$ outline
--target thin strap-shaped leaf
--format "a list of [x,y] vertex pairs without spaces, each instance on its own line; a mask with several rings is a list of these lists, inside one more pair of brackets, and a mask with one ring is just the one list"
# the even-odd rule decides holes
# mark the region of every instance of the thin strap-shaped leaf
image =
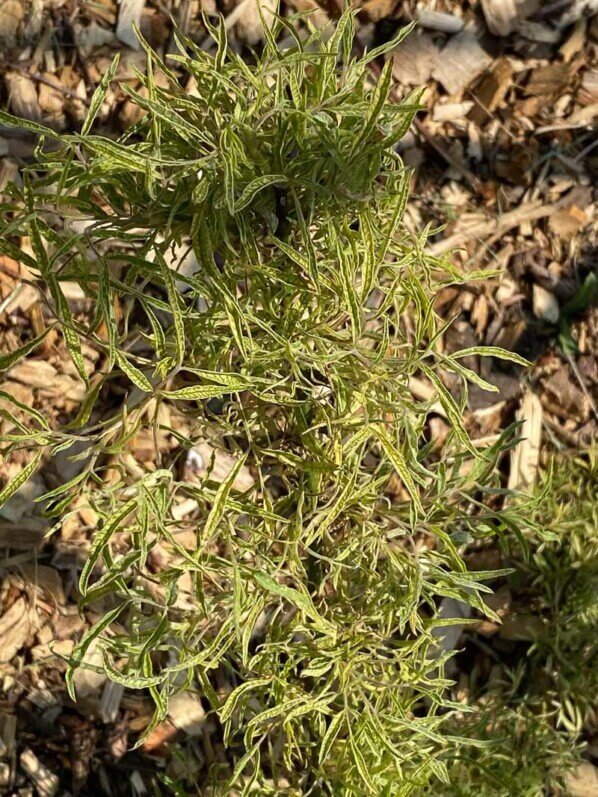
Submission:
[[225,512],[228,497],[234,482],[238,475],[246,460],[247,456],[246,454],[237,460],[229,473],[219,487],[216,493],[213,504],[206,520],[206,522],[201,532],[201,536],[204,543],[209,542]]
[[110,84],[114,80],[120,59],[120,54],[116,53],[110,65],[102,77],[100,82],[97,87],[92,96],[86,117],[81,128],[81,135],[86,136],[91,129],[103,102]]
[[120,526],[123,521],[136,509],[138,502],[138,498],[133,498],[124,504],[110,519],[102,528],[95,533],[79,579],[79,590],[83,596],[86,594],[88,582],[92,572],[104,549],[110,539]]
[[0,506],[4,505],[9,499],[12,496],[27,482],[30,477],[36,470],[43,455],[43,451],[38,451],[30,462],[11,480],[0,490]]
[[239,198],[234,204],[234,212],[238,213],[246,208],[252,202],[256,195],[266,187],[278,184],[284,183],[288,180],[285,175],[280,175],[274,174],[272,175],[266,175],[253,179],[243,190]]
[[38,336],[17,349],[7,354],[0,355],[0,371],[7,370],[28,354],[35,350],[44,340],[55,325],[51,324]]
[[127,606],[129,602],[125,601],[109,611],[100,618],[84,635],[75,647],[69,661],[65,677],[67,692],[72,700],[76,702],[76,697],[74,681],[74,676],[78,667],[82,664],[85,654],[95,639],[97,639],[103,631],[116,621]]
[[394,446],[386,431],[379,425],[375,427],[375,433],[384,452],[402,480],[416,508],[423,514],[424,511],[418,489],[416,485],[407,462],[400,451]]
[[233,391],[246,389],[247,383],[240,380],[238,384],[220,385],[194,385],[170,391],[161,391],[160,395],[167,399],[176,400],[186,400],[190,401],[207,399],[222,396]]
[[116,360],[120,368],[137,387],[144,392],[149,393],[153,392],[154,388],[146,375],[130,362],[128,358],[121,352],[117,350],[116,353]]

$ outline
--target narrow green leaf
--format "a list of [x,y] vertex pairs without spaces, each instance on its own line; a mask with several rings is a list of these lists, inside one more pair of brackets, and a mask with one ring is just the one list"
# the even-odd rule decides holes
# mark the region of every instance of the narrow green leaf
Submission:
[[61,324],[61,330],[68,350],[72,360],[79,375],[89,388],[89,379],[86,368],[85,361],[82,354],[79,337],[74,327],[72,314],[69,306],[56,277],[51,271],[45,275],[48,282],[51,293],[55,303],[57,316],[59,317]]
[[0,490],[0,506],[4,505],[9,499],[13,495],[26,483],[29,478],[36,470],[42,457],[43,452],[39,451],[35,455],[29,464],[27,465],[11,480]]
[[26,119],[14,116],[4,111],[0,110],[0,124],[13,128],[16,128],[22,130],[27,130],[42,136],[46,136],[52,139],[59,139],[60,137],[56,131],[48,127]]
[[250,571],[250,575],[256,582],[260,586],[267,591],[286,600],[294,606],[304,612],[307,616],[311,618],[316,626],[325,633],[329,634],[334,632],[334,627],[319,615],[310,597],[306,594],[297,590],[278,583],[271,576],[259,571]]
[[433,383],[436,389],[439,400],[451,424],[453,432],[461,444],[476,458],[480,456],[480,452],[473,446],[465,429],[463,423],[460,410],[452,396],[442,383],[437,374],[430,368],[422,363],[421,366],[423,371]]
[[384,452],[402,480],[413,501],[416,508],[423,514],[424,512],[418,489],[412,476],[407,463],[401,452],[394,446],[390,438],[384,429],[379,425],[375,427],[375,433]]
[[511,352],[496,346],[485,346],[481,345],[462,349],[450,355],[451,359],[461,359],[470,356],[483,356],[494,357],[501,360],[512,362],[527,368],[532,366],[532,363],[515,352]]
[[103,75],[99,83],[92,96],[86,117],[81,128],[81,135],[86,136],[91,129],[103,102],[110,84],[114,80],[120,59],[120,54],[116,53],[110,65]]
[[0,371],[9,369],[11,367],[28,354],[35,350],[43,341],[51,330],[54,328],[54,325],[50,325],[37,337],[15,350],[5,355],[0,355]]
[[154,389],[151,383],[144,373],[131,363],[123,353],[117,350],[116,353],[116,360],[121,369],[138,388],[144,392],[149,393],[153,392]]
[[259,690],[260,686],[265,686],[271,683],[271,678],[252,678],[234,689],[230,694],[221,710],[218,712],[220,720],[223,723],[230,719],[241,699],[244,695]]
[[103,631],[116,621],[128,604],[128,601],[122,603],[104,614],[84,635],[75,647],[69,661],[65,677],[66,687],[70,698],[75,702],[77,698],[75,692],[74,677],[76,669],[80,666],[83,661],[85,654],[93,642],[100,636]]
[[160,391],[160,395],[171,400],[199,400],[222,396],[227,394],[236,390],[244,390],[246,387],[246,383],[240,380],[237,384],[219,385],[194,385],[170,391]]
[[243,190],[240,197],[234,204],[234,212],[239,212],[247,207],[253,200],[258,193],[268,186],[285,183],[287,179],[284,175],[278,175],[267,175],[253,179]]
[[345,712],[339,712],[332,718],[322,739],[318,755],[319,764],[322,765],[326,763],[331,749],[340,732],[342,724],[346,721],[346,716]]
[[229,473],[219,487],[216,493],[213,504],[201,534],[204,543],[208,542],[211,538],[217,527],[225,511],[228,497],[234,482],[241,469],[246,461],[247,455],[245,454],[237,460]]
[[161,252],[157,252],[157,259],[160,265],[162,277],[166,286],[174,325],[176,353],[176,361],[179,366],[183,363],[185,352],[185,329],[183,316],[180,304],[181,299],[175,285],[172,272],[165,262]]
[[134,498],[128,501],[106,522],[104,526],[95,533],[87,557],[83,566],[79,581],[79,590],[82,595],[86,595],[89,579],[92,572],[104,549],[112,536],[117,530],[121,524],[137,507],[138,499]]

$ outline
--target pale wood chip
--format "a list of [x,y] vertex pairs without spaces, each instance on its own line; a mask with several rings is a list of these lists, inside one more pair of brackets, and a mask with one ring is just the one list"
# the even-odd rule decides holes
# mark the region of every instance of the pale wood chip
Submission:
[[479,126],[489,119],[490,115],[499,107],[512,83],[513,69],[510,59],[502,57],[496,64],[488,76],[483,78],[475,93],[476,104],[470,114],[470,120]]
[[439,52],[431,36],[425,33],[414,32],[388,56],[393,58],[393,75],[396,81],[403,85],[412,86],[423,85],[428,82],[437,64]]
[[25,563],[20,565],[19,569],[26,582],[37,590],[44,592],[60,606],[65,604],[66,600],[63,583],[59,573],[55,568],[44,565],[33,563]]
[[579,94],[579,98],[585,105],[595,104],[598,100],[598,68],[594,68],[586,71],[582,77],[581,86]]
[[598,768],[588,761],[584,761],[571,772],[567,774],[566,779],[567,794],[571,797],[596,797],[598,794]]
[[517,29],[518,33],[525,38],[538,43],[554,45],[560,42],[562,35],[560,31],[552,26],[545,23],[539,22],[532,20],[523,20],[518,23]]
[[142,14],[145,4],[145,0],[120,0],[120,5],[116,33],[117,38],[130,47],[135,50],[139,49],[140,45],[134,30],[134,26],[139,28]]
[[560,308],[558,300],[555,295],[538,284],[534,284],[533,289],[533,311],[535,316],[549,323],[554,324],[558,322],[560,314]]
[[433,256],[439,256],[473,239],[481,240],[491,235],[501,235],[509,230],[526,222],[532,222],[550,215],[554,210],[554,205],[543,205],[539,202],[534,201],[522,205],[512,211],[479,223],[474,223],[438,242],[427,246],[426,251]]
[[565,63],[570,63],[574,56],[584,48],[587,37],[587,20],[583,18],[577,21],[572,31],[560,48],[559,52]]
[[12,768],[9,763],[4,761],[0,761],[0,787],[9,787],[12,779]]
[[474,107],[474,101],[462,101],[464,102],[440,103],[435,104],[432,109],[432,119],[436,122],[451,122],[465,119],[467,115]]
[[58,776],[50,771],[37,757],[31,749],[27,748],[21,753],[19,760],[21,767],[25,773],[35,784],[39,797],[54,797],[58,791],[59,785],[59,780]]
[[27,694],[27,700],[43,711],[54,707],[58,707],[61,705],[61,701],[59,697],[47,688],[33,688]]
[[550,215],[548,222],[550,228],[555,235],[568,240],[573,237],[588,224],[589,218],[587,213],[576,205],[572,205],[571,207],[564,209],[557,210]]
[[114,44],[115,40],[114,32],[100,26],[94,21],[87,27],[79,23],[73,23],[73,29],[76,46],[82,58],[87,59],[95,49],[105,45]]
[[507,36],[514,31],[518,20],[518,7],[517,0],[481,0],[482,9],[485,17],[487,26],[492,33],[501,36]]
[[508,486],[509,490],[527,490],[534,482],[538,472],[542,434],[543,409],[540,400],[531,390],[527,390],[523,396],[517,414],[517,418],[522,424],[519,434],[522,438],[511,452]]
[[2,749],[2,754],[8,757],[13,757],[16,747],[17,717],[13,714],[7,713],[3,713],[0,717],[0,746]]
[[9,106],[15,115],[29,120],[38,122],[41,120],[42,114],[38,100],[38,96],[35,82],[25,75],[19,72],[7,72],[5,76],[5,81],[8,89],[9,99]]
[[377,22],[392,15],[396,4],[395,0],[365,0],[361,6],[361,9],[370,22]]
[[103,663],[103,656],[96,641],[94,639],[84,656],[81,665],[75,672],[74,677],[74,684],[75,692],[78,698],[98,697],[99,691],[103,686],[107,680],[107,676],[102,672],[96,671],[102,669]]
[[598,0],[570,0],[566,3],[553,1],[553,5],[558,9],[554,13],[551,21],[557,28],[561,30],[569,26],[583,17],[590,18],[598,13]]
[[437,619],[445,621],[454,620],[450,625],[438,626],[431,628],[431,635],[436,640],[436,645],[431,652],[431,656],[438,657],[447,652],[454,651],[457,647],[466,624],[458,621],[470,619],[472,612],[472,607],[462,601],[457,600],[451,597],[444,597],[441,601],[439,609],[437,613]]
[[205,723],[205,712],[198,694],[187,691],[178,693],[171,698],[169,705],[169,709],[168,716],[173,725],[183,731],[190,736],[196,736],[202,733]]
[[517,28],[519,23],[538,9],[539,5],[539,0],[480,0],[488,28],[493,33],[500,36],[507,36],[514,32]]
[[51,73],[43,73],[46,82],[40,82],[38,88],[38,98],[39,104],[42,110],[50,114],[58,114],[62,112],[64,108],[66,99],[65,94],[60,90],[61,84]]
[[428,29],[448,34],[454,34],[460,32],[464,26],[464,22],[462,18],[456,15],[422,8],[418,8],[416,12],[416,18],[421,26]]
[[18,0],[4,0],[4,2],[0,2],[0,45],[7,48],[14,47],[17,42],[17,37],[24,13],[23,4]]
[[40,360],[27,359],[22,361],[11,368],[8,372],[8,377],[12,380],[34,388],[46,388],[53,382],[57,375],[57,371],[50,363]]
[[238,39],[246,42],[250,45],[254,45],[264,39],[264,29],[262,19],[268,27],[272,27],[278,8],[278,0],[242,0],[226,18],[226,27],[228,31],[234,28]]
[[37,514],[36,509],[35,499],[39,498],[46,490],[45,483],[39,474],[33,474],[0,508],[0,516],[5,519],[14,523],[19,522],[24,516]]
[[526,87],[526,94],[533,95],[542,98],[550,98],[560,96],[569,82],[570,72],[568,65],[562,63],[554,62],[545,66],[540,66],[533,70]]
[[8,663],[25,644],[31,630],[31,624],[29,608],[25,599],[21,596],[0,618],[0,663]]
[[314,0],[288,0],[288,5],[296,11],[309,14],[309,20],[314,26],[320,30],[328,29],[332,36],[333,28],[330,18],[324,9]]
[[[15,159],[8,157],[3,157],[0,163],[0,192],[4,191],[7,186],[13,182],[17,182],[19,173],[19,165]],[[9,150],[8,142],[0,138],[0,150],[5,145],[7,150],[4,152],[0,152],[0,154],[7,154]]]
[[568,128],[584,127],[592,124],[593,121],[598,118],[598,102],[593,103],[577,109],[567,118],[566,123],[563,127]]
[[44,0],[28,0],[26,7],[27,11],[24,21],[23,30],[23,35],[26,41],[34,42],[39,38],[42,26],[44,10]]
[[[201,441],[189,450],[185,466],[185,471],[187,478],[197,477],[202,478],[209,474],[210,479],[217,482],[224,481],[235,465],[237,460],[234,456],[221,449],[216,449],[206,441]],[[233,483],[233,489],[244,492],[252,488],[255,484],[255,480],[247,466],[242,466]]]
[[449,95],[457,94],[473,82],[492,62],[492,58],[481,46],[476,35],[473,31],[467,29],[454,36],[442,50],[438,63],[431,75],[442,85]]
[[119,711],[122,698],[124,694],[124,685],[111,681],[107,681],[102,692],[102,696],[100,701],[99,716],[104,723],[112,723],[116,721]]

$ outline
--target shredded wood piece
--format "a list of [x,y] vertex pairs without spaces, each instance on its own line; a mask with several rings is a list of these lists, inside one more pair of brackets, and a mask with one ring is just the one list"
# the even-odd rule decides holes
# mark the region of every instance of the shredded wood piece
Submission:
[[534,483],[539,465],[540,450],[542,435],[542,425],[543,413],[541,401],[531,390],[527,390],[522,399],[517,415],[517,419],[522,422],[522,427],[520,432],[521,440],[511,452],[510,469],[508,484],[508,490],[526,490]]
[[554,210],[554,205],[543,205],[539,202],[531,202],[523,205],[501,216],[475,224],[462,231],[456,233],[437,243],[429,245],[426,251],[433,256],[439,256],[451,250],[459,247],[471,240],[482,239],[494,234],[501,234],[525,222],[535,221],[550,215]]
[[120,6],[116,31],[116,35],[120,40],[133,49],[138,50],[140,46],[137,37],[135,33],[134,26],[139,27],[143,10],[145,5],[145,0],[120,0]]
[[58,790],[59,786],[59,779],[57,775],[53,773],[40,761],[32,750],[28,748],[21,753],[19,760],[21,767],[27,775],[34,783],[40,797],[54,797]]

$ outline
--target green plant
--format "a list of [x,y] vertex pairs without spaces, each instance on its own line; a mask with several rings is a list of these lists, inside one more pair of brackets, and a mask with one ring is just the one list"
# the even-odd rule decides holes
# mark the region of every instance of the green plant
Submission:
[[580,747],[565,733],[558,731],[554,723],[554,710],[541,700],[528,697],[522,699],[499,691],[474,704],[472,713],[466,716],[460,726],[461,733],[482,743],[479,747],[464,746],[453,758],[448,769],[450,786],[434,785],[428,792],[439,797],[510,797],[514,794],[523,797],[541,797],[545,795],[565,795],[564,780],[568,770],[579,761]]
[[598,708],[597,653],[595,635],[598,619],[598,462],[595,449],[582,454],[551,456],[536,491],[539,498],[534,514],[535,529],[526,533],[529,549],[525,558],[519,545],[511,551],[511,562],[515,570],[510,578],[518,599],[542,628],[521,652],[516,665],[502,664],[499,678],[481,687],[470,698],[470,713],[459,719],[460,734],[487,743],[474,749],[464,744],[449,765],[449,787],[434,786],[429,793],[458,797],[474,796],[503,797],[514,794],[536,797],[546,794],[565,795],[565,776],[581,759],[585,735],[594,727]]
[[[353,17],[346,13],[326,41],[317,30],[304,39],[282,18],[251,66],[227,48],[223,25],[213,31],[219,46],[215,59],[185,40],[167,65],[148,49],[147,97],[126,89],[146,115],[118,141],[93,134],[93,120],[117,65],[106,74],[80,134],[62,136],[0,113],[0,122],[25,126],[56,144],[40,151],[4,210],[2,250],[30,268],[78,372],[90,389],[77,416],[56,430],[35,410],[6,442],[5,453],[37,444],[41,451],[19,479],[2,490],[4,500],[50,455],[70,451],[80,471],[45,497],[45,512],[60,519],[85,501],[100,518],[80,578],[81,605],[102,617],[76,647],[68,682],[92,641],[99,646],[108,676],[130,687],[148,689],[157,705],[154,724],[164,718],[173,692],[197,685],[220,726],[228,761],[212,766],[206,777],[214,793],[230,794],[235,785],[264,794],[283,793],[282,780],[302,794],[415,795],[431,779],[446,780],[446,762],[459,739],[441,731],[456,709],[446,695],[443,652],[431,632],[456,621],[438,618],[439,601],[450,596],[493,616],[483,601],[488,573],[467,573],[461,554],[468,541],[493,537],[517,526],[521,508],[497,509],[503,498],[495,465],[510,436],[481,451],[470,442],[462,422],[467,380],[490,387],[461,363],[472,352],[520,360],[493,348],[442,354],[435,344],[443,330],[432,308],[436,289],[462,279],[448,263],[425,255],[427,230],[417,237],[401,224],[411,176],[393,150],[419,108],[417,94],[398,104],[388,101],[392,60],[372,87],[368,65],[406,35],[356,60],[352,57]],[[197,442],[208,440],[216,453],[200,481],[181,477],[177,464]],[[453,426],[444,456],[435,455],[426,419],[437,401]],[[146,469],[132,462],[126,448],[143,432],[155,435],[155,458]],[[61,288],[66,280],[78,282],[94,305],[88,316],[74,315]],[[427,403],[414,400],[408,382],[416,373],[428,380],[435,393]],[[101,364],[90,381],[82,353],[82,340],[101,353]],[[191,521],[176,520],[172,510],[182,497],[197,502]],[[237,458],[223,480],[213,477],[218,450]],[[458,404],[441,381],[449,371],[464,383]],[[40,345],[45,333],[1,361],[5,368]],[[198,91],[187,95],[175,68],[194,77]],[[194,263],[193,273],[173,271],[187,249]],[[282,52],[276,43],[278,28],[293,37],[294,46]],[[14,243],[16,235],[29,236],[34,255],[25,254]],[[176,535],[184,527],[195,531],[194,545],[185,547]],[[151,567],[158,546],[170,553],[162,567]],[[174,451],[160,451],[161,434],[178,443]],[[239,488],[237,478],[249,471],[254,486]],[[169,87],[153,80],[157,70]]]
[[598,676],[596,672],[598,649],[595,633],[598,623],[598,456],[595,448],[583,454],[554,457],[543,476],[541,505],[537,512],[537,520],[546,529],[545,539],[532,538],[531,559],[519,563],[519,570],[527,585],[535,611],[545,619],[549,632],[535,640],[530,652],[530,667],[540,672],[557,713],[557,723],[574,735],[579,734],[598,709]]

